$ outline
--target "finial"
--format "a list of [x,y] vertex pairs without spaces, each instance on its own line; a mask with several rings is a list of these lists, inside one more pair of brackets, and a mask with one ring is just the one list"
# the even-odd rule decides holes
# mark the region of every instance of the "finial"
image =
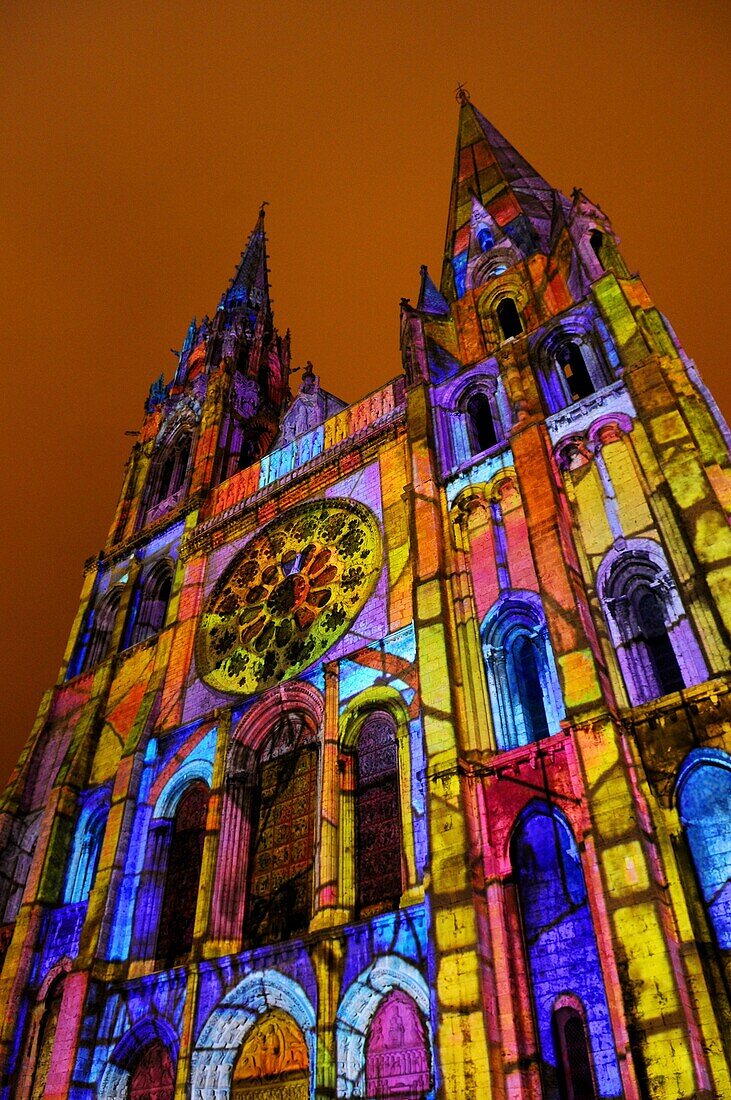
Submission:
[[265,207],[270,204],[267,200],[263,200],[261,204],[259,212],[259,218],[263,218],[265,214]]
[[466,105],[471,100],[470,94],[465,86],[462,82],[459,82],[456,90],[455,97],[460,106]]

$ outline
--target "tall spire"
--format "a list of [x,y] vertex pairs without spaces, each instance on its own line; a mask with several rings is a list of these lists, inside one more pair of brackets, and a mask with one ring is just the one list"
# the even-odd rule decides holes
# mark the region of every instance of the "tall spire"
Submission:
[[[526,256],[538,248],[548,250],[554,209],[554,190],[491,123],[472,104],[465,89],[461,85],[456,96],[460,105],[457,144],[440,291],[449,299],[462,294],[470,244],[470,230],[475,200],[482,205],[493,220]],[[565,199],[567,210],[571,204]]]
[[263,305],[268,313],[270,309],[267,258],[267,243],[264,223],[266,202],[263,202],[255,225],[250,235],[235,274],[227,291],[223,294],[219,308],[233,309],[248,306],[258,313]]

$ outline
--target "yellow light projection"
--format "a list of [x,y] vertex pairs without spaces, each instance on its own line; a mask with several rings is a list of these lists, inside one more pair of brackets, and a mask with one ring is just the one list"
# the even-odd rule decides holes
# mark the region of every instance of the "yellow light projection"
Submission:
[[362,609],[375,584],[382,566],[382,547],[378,521],[369,508],[350,500],[323,500],[296,508],[273,521],[250,541],[217,583],[202,617],[197,638],[198,669],[205,682],[220,691],[252,694],[296,675],[322,655],[341,637]]

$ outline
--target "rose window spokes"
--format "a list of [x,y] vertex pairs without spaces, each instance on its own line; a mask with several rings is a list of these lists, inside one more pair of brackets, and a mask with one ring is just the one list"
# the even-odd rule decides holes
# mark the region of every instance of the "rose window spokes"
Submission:
[[331,500],[305,505],[274,521],[248,543],[215,587],[201,621],[198,642],[199,667],[205,681],[221,690],[249,693],[291,677],[318,658],[342,635],[364,604],[373,587],[381,566],[381,536],[376,519],[369,509],[350,501]]

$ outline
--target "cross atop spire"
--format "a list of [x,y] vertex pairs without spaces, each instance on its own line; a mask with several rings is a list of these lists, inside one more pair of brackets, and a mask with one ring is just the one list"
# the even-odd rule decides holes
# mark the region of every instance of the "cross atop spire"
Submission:
[[267,259],[267,242],[264,224],[265,207],[269,204],[265,200],[261,205],[256,223],[249,237],[236,271],[228,289],[222,296],[220,308],[233,309],[247,307],[258,313],[263,305],[268,312],[270,308]]
[[[474,106],[466,89],[460,84],[455,95],[460,105],[457,143],[441,285],[441,292],[450,300],[463,292],[470,240],[471,222],[475,199],[481,204],[494,222],[525,256],[539,249],[548,250],[554,209],[554,190],[491,123]],[[565,198],[566,208],[570,208],[570,201]]]
[[460,81],[455,92],[455,97],[458,103],[462,106],[466,105],[471,100],[470,94],[465,85]]

